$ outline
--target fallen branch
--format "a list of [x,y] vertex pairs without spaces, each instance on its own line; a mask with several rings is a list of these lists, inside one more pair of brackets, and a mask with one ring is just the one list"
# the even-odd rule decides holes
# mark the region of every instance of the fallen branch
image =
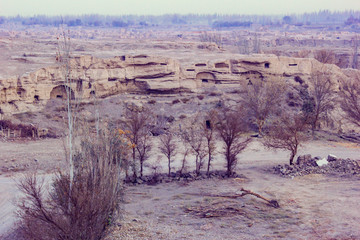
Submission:
[[277,200],[271,200],[264,197],[259,194],[253,192],[242,188],[240,191],[244,192],[240,194],[230,195],[225,195],[211,194],[207,194],[187,193],[190,195],[196,195],[214,197],[218,197],[235,199],[241,197],[243,197],[247,195],[252,195],[265,201],[271,206],[275,208],[279,208],[280,206]]
[[270,200],[264,197],[259,194],[253,192],[249,190],[243,189],[242,187],[241,191],[243,192],[240,196],[242,197],[249,194],[257,197],[267,202],[268,202],[269,205],[275,208],[279,208],[280,206],[277,200]]

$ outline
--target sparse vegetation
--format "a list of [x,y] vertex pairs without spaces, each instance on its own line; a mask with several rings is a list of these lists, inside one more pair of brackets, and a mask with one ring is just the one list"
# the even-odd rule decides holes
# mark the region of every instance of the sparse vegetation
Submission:
[[[19,188],[25,194],[18,206],[19,225],[25,239],[206,239],[262,237],[268,239],[294,239],[300,233],[306,239],[358,237],[355,225],[358,219],[334,199],[346,191],[348,207],[353,205],[359,171],[356,161],[334,157],[342,154],[357,157],[360,121],[358,58],[359,11],[335,12],[321,11],[304,15],[272,16],[219,15],[109,16],[96,15],[53,17],[0,17],[4,41],[0,41],[5,59],[0,75],[34,68],[52,56],[56,42],[48,39],[49,34],[67,25],[71,30],[60,34],[56,58],[59,66],[42,68],[31,73],[0,81],[0,134],[21,128],[21,135],[29,136],[39,129],[42,133],[56,131],[58,139],[5,139],[0,146],[0,180],[20,171],[38,169],[46,175],[42,183],[38,174],[28,175],[19,182]],[[122,184],[126,184],[126,216],[117,223],[123,196]],[[296,161],[299,150],[311,136],[311,129],[314,137],[305,149],[317,157],[300,156]],[[286,208],[268,209],[271,199],[278,199]],[[350,220],[348,225],[337,224],[334,212]],[[289,184],[278,176],[302,178]],[[317,214],[310,224],[305,214],[310,212]],[[260,198],[243,198],[239,190]],[[345,185],[335,178],[339,176],[348,178]],[[11,223],[9,214],[0,214],[5,217],[4,224]],[[333,150],[326,162],[321,152],[327,153]],[[101,59],[97,57],[113,54],[115,58]],[[252,187],[264,196],[242,188]],[[345,191],[332,191],[328,191],[334,187],[340,187]],[[317,165],[319,160],[327,165],[323,167]],[[70,36],[75,48],[70,49]],[[117,232],[108,237],[108,230]],[[58,169],[56,176],[52,173],[54,168]],[[80,102],[83,92],[86,100]],[[39,28],[30,25],[49,26]],[[242,56],[236,53],[255,55]]]

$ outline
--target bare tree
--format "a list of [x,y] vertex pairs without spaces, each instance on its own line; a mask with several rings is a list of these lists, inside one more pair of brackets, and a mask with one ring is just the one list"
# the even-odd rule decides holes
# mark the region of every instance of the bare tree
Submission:
[[167,132],[161,136],[160,139],[160,144],[159,149],[161,153],[165,155],[168,161],[168,173],[169,177],[171,173],[171,164],[173,161],[173,159],[172,159],[176,154],[176,145],[174,141],[175,141],[173,134],[171,132]]
[[345,113],[346,115],[346,119],[352,123],[360,127],[360,95],[359,97],[360,89],[360,74],[358,73],[354,75],[353,79],[343,79],[341,82],[340,100],[340,104],[342,109]]
[[136,149],[138,153],[138,158],[140,165],[140,176],[143,177],[143,172],[144,162],[150,157],[149,154],[152,148],[152,143],[150,137],[150,131],[147,130],[149,129],[145,127],[140,132],[138,140],[136,145],[135,146]]
[[119,213],[119,204],[122,196],[121,173],[121,169],[120,165],[122,150],[126,145],[114,134],[111,133],[107,134],[101,134],[97,137],[84,139],[81,143],[81,149],[76,152],[73,157],[75,165],[74,177],[72,186],[70,189],[70,177],[68,173],[58,172],[50,184],[49,193],[44,187],[44,181],[40,181],[36,174],[25,176],[18,184],[19,189],[25,194],[18,205],[19,209],[17,213],[21,222],[21,231],[26,239],[37,239],[41,240],[54,239],[67,239],[72,240],[83,239],[96,240],[100,239],[106,235],[105,231],[107,226],[116,220]]
[[208,158],[207,171],[207,175],[209,175],[211,163],[214,154],[216,149],[215,140],[215,125],[217,122],[216,118],[217,116],[217,112],[213,110],[211,110],[205,115],[204,120],[201,127],[204,137],[206,141],[206,146]]
[[260,135],[262,134],[262,130],[266,122],[269,118],[275,111],[279,109],[279,105],[281,105],[282,97],[285,90],[285,85],[279,82],[271,81],[252,81],[252,84],[245,87],[245,91],[241,97],[242,106],[244,106],[246,110],[248,115],[252,118],[253,122],[257,125],[259,134]]
[[323,117],[328,116],[329,112],[334,109],[335,97],[335,85],[331,80],[329,74],[324,72],[316,72],[311,74],[311,78],[308,80],[311,84],[310,91],[310,95],[314,100],[314,109],[311,118],[312,131],[314,132],[318,127],[319,120]]
[[195,171],[197,175],[199,175],[204,163],[204,159],[206,155],[205,144],[203,135],[201,129],[201,125],[199,124],[199,120],[198,116],[194,118],[193,118],[186,128],[182,133],[184,138],[189,145],[191,150],[195,156],[195,162],[196,166]]
[[179,136],[182,144],[183,150],[181,152],[182,156],[181,163],[180,174],[181,174],[186,170],[187,166],[187,158],[190,153],[190,151],[191,149],[187,140],[186,134],[182,131],[181,126],[180,124],[179,134],[180,132]]
[[318,50],[314,52],[314,58],[320,62],[326,64],[334,64],[335,62],[335,54],[332,50],[322,49],[323,50]]
[[243,137],[243,135],[247,130],[247,125],[244,119],[246,115],[244,109],[240,108],[236,111],[226,108],[219,114],[218,121],[216,127],[220,138],[224,144],[224,153],[226,160],[227,175],[230,177],[234,171],[238,160],[237,156],[241,152],[246,148],[251,139],[247,137]]
[[267,148],[282,149],[287,150],[291,152],[289,162],[291,166],[295,157],[297,153],[299,147],[307,138],[304,132],[306,128],[306,123],[302,114],[296,114],[292,115],[288,114],[287,115],[283,115],[278,119],[273,124],[269,129],[268,133],[265,137],[263,143]]
[[146,129],[149,125],[149,121],[151,120],[151,115],[147,110],[147,109],[142,110],[144,111],[132,111],[128,110],[126,113],[126,117],[125,121],[122,122],[121,127],[122,125],[122,130],[124,130],[125,135],[129,141],[132,149],[132,160],[133,179],[134,181],[137,177],[137,156],[136,158],[137,148],[136,148],[140,143],[140,139],[149,133]]

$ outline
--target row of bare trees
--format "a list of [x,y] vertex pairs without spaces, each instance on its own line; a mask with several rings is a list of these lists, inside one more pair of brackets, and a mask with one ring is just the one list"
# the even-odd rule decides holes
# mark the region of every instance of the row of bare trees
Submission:
[[[195,168],[195,173],[199,175],[204,166],[207,156],[207,174],[209,174],[212,160],[216,152],[216,143],[219,138],[224,145],[224,155],[227,163],[226,168],[229,176],[233,173],[237,160],[237,156],[246,146],[250,140],[242,136],[247,130],[247,125],[241,116],[246,116],[242,110],[234,110],[226,108],[220,112],[213,110],[190,119],[180,129],[172,128],[165,129],[158,139],[158,149],[160,153],[164,155],[167,160],[168,175],[170,176],[173,162],[178,154],[182,154],[182,159],[180,173],[183,173],[187,167],[187,161],[191,154],[194,158]],[[130,111],[126,114],[126,118],[120,123],[120,128],[119,132],[125,136],[128,142],[131,157],[122,161],[128,161],[128,164],[124,164],[125,168],[126,178],[134,180],[139,176],[142,177],[144,170],[144,162],[149,159],[151,150],[153,149],[154,143],[153,130],[156,124],[155,118],[147,108],[142,111]],[[132,177],[129,176],[127,167],[131,167],[132,173]]]
[[[290,164],[292,164],[300,145],[309,138],[308,130],[314,133],[322,127],[320,123],[327,122],[336,106],[341,106],[344,112],[344,117],[358,125],[360,116],[359,100],[357,95],[359,90],[359,76],[355,75],[353,80],[343,80],[336,83],[325,70],[312,73],[306,85],[303,80],[299,80],[301,87],[296,91],[303,97],[301,106],[293,109],[286,108],[286,93],[295,89],[278,80],[254,80],[249,84],[245,86],[238,105],[231,108],[214,109],[187,120],[180,128],[167,128],[163,134],[159,137],[158,150],[167,160],[167,166],[169,177],[173,168],[172,164],[177,156],[182,155],[180,173],[184,172],[189,158],[194,157],[195,173],[200,174],[206,164],[206,173],[209,174],[213,158],[218,153],[216,145],[223,145],[222,153],[226,162],[226,171],[229,176],[233,173],[239,153],[251,142],[248,136],[249,125],[255,127],[265,146],[271,148],[278,148],[290,151]],[[130,165],[133,172],[133,179],[143,175],[144,163],[150,156],[150,152],[153,147],[152,129],[156,123],[149,110],[128,112],[121,126],[131,146],[132,159]]]

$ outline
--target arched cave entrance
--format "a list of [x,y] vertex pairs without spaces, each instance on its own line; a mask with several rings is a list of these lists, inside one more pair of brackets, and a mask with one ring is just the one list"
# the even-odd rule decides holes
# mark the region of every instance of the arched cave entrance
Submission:
[[209,72],[201,72],[196,75],[196,79],[199,81],[201,81],[202,85],[207,85],[211,83],[211,84],[215,84],[215,82],[216,78],[214,74]]
[[[67,99],[67,93],[66,88],[68,88],[68,87],[63,85],[60,85],[53,88],[50,94],[50,99],[63,99],[63,100]],[[75,99],[75,96],[73,90],[70,88],[69,87],[70,92],[70,97],[71,99]]]

